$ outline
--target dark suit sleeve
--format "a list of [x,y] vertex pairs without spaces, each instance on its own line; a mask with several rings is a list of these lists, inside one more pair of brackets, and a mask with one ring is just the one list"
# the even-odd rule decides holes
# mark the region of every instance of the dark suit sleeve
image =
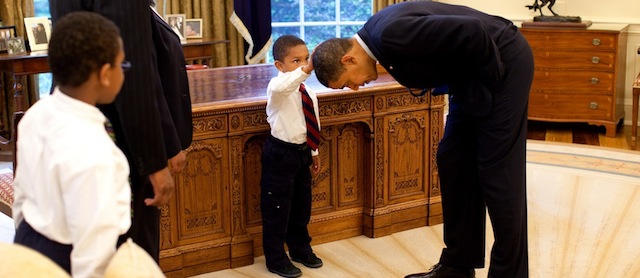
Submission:
[[154,43],[158,57],[158,66],[164,103],[169,111],[166,115],[168,121],[163,120],[163,127],[165,127],[165,139],[168,140],[167,145],[167,150],[171,158],[181,150],[188,148],[191,144],[193,131],[192,120],[192,110],[189,87],[184,55],[182,45],[180,39],[166,22],[154,12],[152,10],[152,15],[154,19],[154,26],[153,35]]
[[172,157],[190,145],[192,138],[192,128],[191,105],[184,57],[181,43],[179,38],[166,22],[153,11],[151,13],[152,18],[153,36],[154,45],[156,49],[159,73],[160,88],[164,97],[159,99],[159,105],[162,111],[161,113],[163,129],[167,153],[168,157]]
[[119,27],[124,44],[126,58],[132,65],[131,70],[125,74],[125,81],[121,91],[113,104],[100,109],[114,122],[114,131],[120,147],[129,159],[132,169],[132,173],[137,172],[139,176],[145,176],[167,167],[167,158],[161,124],[160,114],[157,103],[157,97],[162,97],[157,87],[157,67],[152,51],[154,51],[151,33],[149,1],[137,0],[50,0],[50,10],[54,24],[62,16],[70,12],[80,10],[97,12],[110,19]]

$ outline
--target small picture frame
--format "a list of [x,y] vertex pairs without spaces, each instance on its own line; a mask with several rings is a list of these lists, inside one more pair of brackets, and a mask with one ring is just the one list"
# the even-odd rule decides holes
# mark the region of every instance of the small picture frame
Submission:
[[20,54],[24,54],[26,53],[26,49],[24,41],[21,37],[14,37],[6,40],[7,46],[8,46],[7,51],[8,54],[13,55]]
[[186,38],[202,38],[202,28],[203,24],[202,19],[186,19],[185,28],[185,34]]
[[16,37],[16,30],[15,26],[0,26],[0,53],[3,53],[8,52],[8,45],[7,41],[8,39]]
[[180,38],[182,40],[186,39],[185,38],[185,29],[186,15],[184,14],[167,14],[165,17],[168,24]]
[[25,27],[25,31],[27,34],[29,45],[31,51],[48,50],[48,45],[49,39],[51,35],[51,26],[50,21],[48,17],[28,17],[24,19]]

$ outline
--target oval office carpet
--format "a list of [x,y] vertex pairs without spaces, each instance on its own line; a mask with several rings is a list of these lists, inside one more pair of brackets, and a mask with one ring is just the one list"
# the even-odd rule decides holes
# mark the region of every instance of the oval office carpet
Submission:
[[[605,277],[626,278],[640,277],[640,152],[596,147],[528,140],[527,159],[530,277],[535,278]],[[313,246],[315,252],[324,262],[324,266],[318,269],[310,269],[294,262],[303,272],[303,277],[325,277],[329,278],[352,277],[402,277],[406,274],[425,271],[438,261],[440,252],[444,245],[442,238],[442,224],[414,229],[375,239],[362,236]],[[263,257],[257,257],[252,265],[194,276],[198,278],[269,277],[280,277],[267,271]],[[493,238],[489,222],[487,229],[487,247],[491,246]],[[476,278],[487,278],[487,269],[476,269]],[[490,252],[487,248],[487,265]]]

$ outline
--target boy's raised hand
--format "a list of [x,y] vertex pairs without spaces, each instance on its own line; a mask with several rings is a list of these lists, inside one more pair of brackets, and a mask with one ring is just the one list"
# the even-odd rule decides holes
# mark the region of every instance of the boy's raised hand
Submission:
[[313,51],[308,58],[308,63],[302,67],[302,69],[305,73],[310,74],[314,69],[312,61]]

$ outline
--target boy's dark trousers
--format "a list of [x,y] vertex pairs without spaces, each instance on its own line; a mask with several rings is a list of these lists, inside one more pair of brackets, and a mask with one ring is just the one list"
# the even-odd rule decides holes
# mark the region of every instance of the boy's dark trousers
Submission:
[[261,206],[263,229],[263,248],[268,269],[279,269],[291,263],[285,252],[284,245],[286,243],[292,256],[301,257],[311,254],[312,250],[310,246],[311,239],[307,227],[310,219],[311,209],[311,173],[309,167],[312,163],[311,152],[306,144],[294,144],[282,141],[270,135],[265,142],[262,153]]
[[68,273],[71,274],[71,263],[70,258],[72,249],[72,245],[65,245],[49,239],[32,228],[26,221],[22,221],[19,225],[16,231],[14,242],[28,247],[42,254],[50,259],[58,265]]

